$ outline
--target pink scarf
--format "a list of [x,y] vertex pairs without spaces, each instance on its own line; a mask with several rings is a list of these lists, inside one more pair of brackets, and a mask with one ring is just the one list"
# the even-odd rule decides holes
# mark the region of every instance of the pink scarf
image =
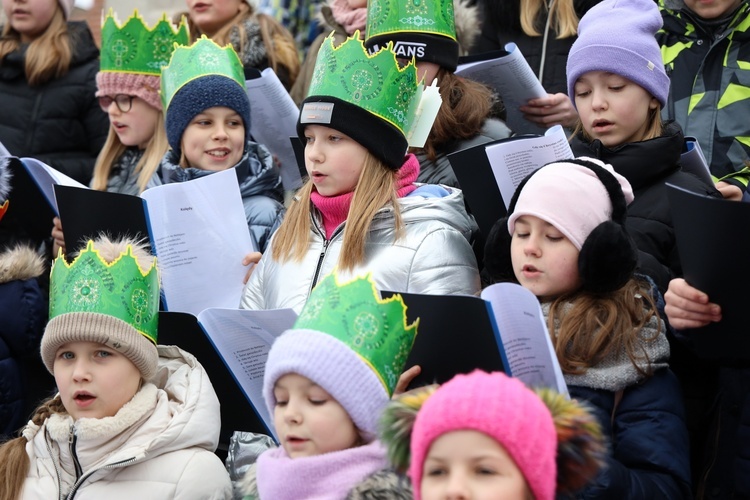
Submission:
[[387,466],[386,453],[384,448],[378,440],[367,445],[319,455],[292,459],[288,457],[282,447],[271,449],[261,454],[257,462],[257,479],[258,497],[262,499],[285,500],[344,500],[349,491],[369,475]]
[[365,7],[354,9],[350,7],[347,0],[331,0],[329,3],[334,19],[343,27],[348,34],[353,34],[356,30],[360,30],[361,37],[364,37],[365,33],[367,8]]
[[[354,193],[351,192],[335,196],[327,197],[320,195],[317,191],[313,190],[311,194],[311,201],[316,208],[321,212],[327,240],[331,237],[336,228],[347,219],[351,203]],[[400,198],[406,196],[416,189],[415,182],[419,174],[420,164],[413,154],[408,154],[403,165],[399,170],[397,175],[396,182],[397,196]]]

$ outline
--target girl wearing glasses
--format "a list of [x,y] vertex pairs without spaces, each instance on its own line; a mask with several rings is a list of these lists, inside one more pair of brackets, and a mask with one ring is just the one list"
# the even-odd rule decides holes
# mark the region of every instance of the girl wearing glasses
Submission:
[[0,29],[0,129],[0,141],[15,156],[36,158],[83,183],[89,183],[96,158],[105,140],[106,130],[106,115],[102,113],[93,97],[99,52],[86,22],[69,22],[74,0],[41,0],[30,2],[23,0],[1,0],[6,22]]
[[[139,196],[145,189],[162,184],[158,170],[161,159],[168,149],[162,106],[159,94],[161,67],[167,64],[175,43],[187,45],[189,35],[184,21],[177,29],[164,17],[150,30],[137,11],[122,25],[115,21],[115,17],[111,9],[102,26],[102,45],[100,70],[96,76],[98,104],[109,118],[108,136],[97,158],[90,185],[93,189]],[[58,247],[65,251],[62,227],[59,218],[55,218],[52,234],[54,241],[53,251],[57,253]],[[133,39],[137,41],[125,54],[121,52],[122,41]]]

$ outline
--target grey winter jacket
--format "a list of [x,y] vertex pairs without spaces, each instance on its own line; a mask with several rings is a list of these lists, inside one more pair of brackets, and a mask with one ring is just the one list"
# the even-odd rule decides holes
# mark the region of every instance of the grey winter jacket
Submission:
[[[394,242],[395,230],[391,207],[384,207],[374,216],[365,250],[365,262],[349,272],[338,271],[341,279],[346,280],[370,272],[379,290],[429,294],[475,294],[481,289],[476,260],[468,238],[477,227],[473,220],[465,211],[462,191],[450,187],[447,196],[434,198],[423,197],[419,188],[409,196],[399,199],[404,228],[403,238]],[[301,261],[279,262],[273,259],[270,251],[265,253],[253,272],[243,294],[240,308],[251,309],[291,308],[299,313],[314,286],[337,266],[343,241],[344,222],[334,232],[330,240],[326,240],[320,214],[316,210],[313,214],[313,224],[308,251]]]
[[[264,252],[272,234],[280,225],[285,211],[282,202],[283,198],[280,175],[271,155],[265,146],[248,140],[245,153],[239,163],[232,168],[236,169],[247,221],[251,236],[257,245],[259,251]],[[161,164],[162,175],[164,183],[177,182],[183,182],[214,173],[213,171],[202,170],[195,168],[183,168],[179,166],[179,159],[171,149],[165,154]]]
[[[128,147],[119,158],[117,158],[112,166],[107,183],[106,191],[137,196],[141,194],[139,183],[139,178],[140,172],[135,172],[135,168],[145,152],[135,147]],[[146,189],[161,185],[162,181],[157,169],[148,182]]]

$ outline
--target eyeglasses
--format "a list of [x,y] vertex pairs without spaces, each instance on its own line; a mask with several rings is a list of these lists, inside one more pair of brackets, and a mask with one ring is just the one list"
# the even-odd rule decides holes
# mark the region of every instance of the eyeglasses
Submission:
[[105,95],[103,96],[99,96],[98,99],[99,104],[103,111],[107,112],[112,102],[114,102],[121,113],[126,113],[130,110],[132,106],[132,102],[135,97],[130,95],[122,94],[118,94],[113,97]]

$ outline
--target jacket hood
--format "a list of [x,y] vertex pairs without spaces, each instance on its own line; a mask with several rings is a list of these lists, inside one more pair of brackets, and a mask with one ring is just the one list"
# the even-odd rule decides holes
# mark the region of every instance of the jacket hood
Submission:
[[[195,357],[175,346],[158,346],[159,364],[155,377],[136,394],[133,399],[121,408],[115,416],[98,419],[82,418],[75,422],[68,414],[52,414],[44,424],[51,439],[60,443],[68,443],[71,429],[78,438],[76,445],[77,455],[84,470],[93,470],[108,464],[130,459],[138,461],[178,450],[195,447],[213,452],[218,445],[220,416],[219,403],[208,376]],[[22,434],[30,441],[39,428],[30,423]],[[60,447],[61,454],[68,445]]]
[[16,280],[24,280],[39,277],[44,273],[45,269],[44,259],[30,247],[22,245],[17,246],[0,252],[0,284]]

